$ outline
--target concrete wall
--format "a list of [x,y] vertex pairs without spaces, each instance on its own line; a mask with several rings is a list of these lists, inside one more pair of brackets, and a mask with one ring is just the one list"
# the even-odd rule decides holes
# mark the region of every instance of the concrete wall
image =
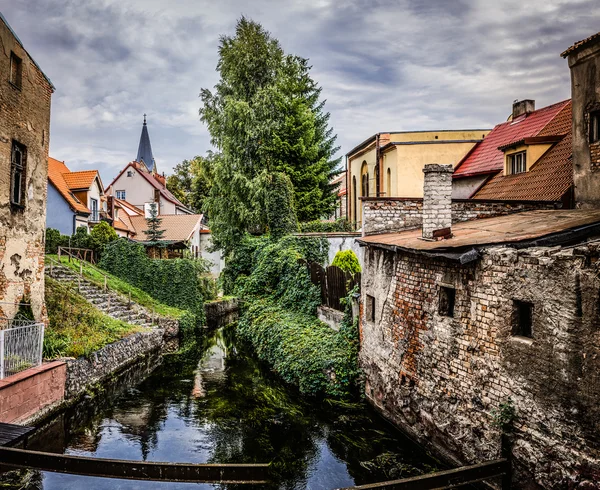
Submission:
[[453,180],[452,199],[469,199],[486,181],[489,177],[489,175],[485,175],[481,176],[478,176],[455,179]]
[[201,233],[199,237],[200,239],[200,253],[201,257],[207,260],[211,263],[210,271],[213,276],[218,277],[225,266],[225,262],[222,255],[222,251],[209,251],[212,245],[211,235],[208,233]]
[[[368,199],[363,202],[365,221],[362,229],[363,235],[370,235],[403,231],[422,227],[422,217],[423,199],[415,199],[391,198],[393,199]],[[495,201],[473,200],[458,200],[452,199],[452,222],[455,223],[488,217],[499,216],[536,209],[554,209],[554,203],[530,201]]]
[[583,208],[600,207],[600,142],[590,144],[589,137],[589,118],[590,112],[600,110],[600,38],[579,49],[569,55],[568,61],[571,72],[571,84],[573,131],[573,157],[575,196],[576,205]]
[[[500,431],[494,424],[494,412],[511,398],[516,409],[514,444],[513,452],[518,488],[535,488],[594,488],[600,478],[600,449],[596,443],[599,431],[600,359],[599,281],[593,264],[600,256],[599,246],[595,244],[574,249],[527,249],[519,251],[500,247],[487,250],[479,261],[463,266],[450,260],[369,248],[365,253],[361,295],[364,306],[368,294],[375,299],[375,321],[370,321],[362,307],[360,364],[365,373],[367,398],[382,414],[447,460],[457,463],[472,463],[497,458],[500,454]],[[514,299],[533,304],[533,338],[514,335]],[[456,294],[453,316],[443,316],[439,311],[441,287],[453,288]]]
[[362,265],[363,248],[358,245],[356,238],[361,235],[357,233],[338,234],[331,233],[322,235],[327,238],[329,244],[328,259],[328,265],[332,263],[338,251],[352,250],[357,256]]
[[[45,320],[43,267],[44,263],[44,239],[46,219],[47,172],[51,94],[53,90],[50,84],[4,23],[0,21],[0,104],[2,111],[0,119],[0,224],[0,316],[13,317],[17,307],[10,305],[29,298],[36,320]],[[13,140],[26,147],[26,160],[23,190],[24,195],[23,208],[10,204],[11,180],[11,161]],[[9,82],[11,50],[22,60],[22,83],[20,89]]]
[[21,423],[35,414],[45,412],[59,405],[64,400],[66,372],[66,362],[54,361],[35,368],[31,368],[0,380],[0,422],[9,423]]
[[63,197],[50,182],[48,182],[47,193],[47,208],[51,210],[51,212],[47,213],[46,222],[46,228],[51,228],[59,230],[62,235],[72,235],[74,232],[74,218],[75,214]]

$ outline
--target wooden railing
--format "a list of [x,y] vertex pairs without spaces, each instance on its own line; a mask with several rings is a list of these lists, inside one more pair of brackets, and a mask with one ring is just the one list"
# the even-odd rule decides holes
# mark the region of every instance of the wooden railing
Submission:
[[95,265],[96,261],[96,254],[94,250],[89,249],[66,247],[58,247],[58,252],[59,262],[62,255],[65,255],[69,257],[70,262],[72,258],[85,261]]
[[398,480],[379,483],[362,485],[338,490],[421,490],[448,489],[462,487],[469,484],[477,483],[499,477],[502,479],[501,486],[501,490],[509,490],[511,487],[511,466],[508,459],[501,459],[439,472]]

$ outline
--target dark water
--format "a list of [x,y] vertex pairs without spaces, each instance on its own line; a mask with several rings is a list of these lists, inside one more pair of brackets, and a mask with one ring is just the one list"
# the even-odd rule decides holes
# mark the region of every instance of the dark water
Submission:
[[[329,489],[405,477],[431,471],[436,463],[363,404],[342,407],[336,404],[306,400],[272,375],[240,346],[236,345],[231,327],[219,330],[201,345],[164,357],[161,365],[148,376],[149,366],[142,366],[128,372],[99,396],[61,415],[39,433],[29,445],[30,449],[106,458],[153,461],[208,463],[254,463],[273,462],[274,484],[260,488],[297,489]],[[237,488],[233,485],[211,485],[147,482],[96,478],[48,473],[28,472],[29,488],[58,489],[120,489]]]

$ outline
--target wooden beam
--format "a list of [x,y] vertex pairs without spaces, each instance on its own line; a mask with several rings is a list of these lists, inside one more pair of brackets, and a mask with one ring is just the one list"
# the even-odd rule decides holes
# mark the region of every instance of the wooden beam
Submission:
[[97,477],[172,482],[258,484],[268,483],[269,464],[191,464],[118,460],[58,454],[0,447],[0,463],[13,467],[30,468],[47,471]]
[[490,478],[502,476],[511,471],[509,463],[506,459],[501,459],[483,463],[425,475],[393,481],[349,487],[342,490],[429,490],[451,488],[455,488],[462,485],[479,482]]

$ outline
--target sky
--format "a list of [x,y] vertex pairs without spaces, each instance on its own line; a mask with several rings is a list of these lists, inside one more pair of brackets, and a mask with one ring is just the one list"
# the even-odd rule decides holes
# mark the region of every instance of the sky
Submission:
[[212,88],[218,80],[216,68],[220,35],[233,35],[236,21],[243,15],[262,24],[281,44],[285,51],[310,59],[312,77],[319,83],[342,155],[376,132],[435,129],[490,128],[509,117],[514,99],[534,98],[538,108],[570,97],[570,77],[567,63],[559,54],[575,42],[598,32],[600,4],[597,0],[387,0],[295,0],[223,0],[210,2],[195,0],[0,0],[0,9],[25,46],[57,88],[52,98],[50,156],[65,162],[73,170],[98,169],[106,186],[123,167],[136,157],[144,113],[148,114],[148,127],[158,170],[167,174],[178,163],[211,150],[210,135],[198,115],[201,88]]

